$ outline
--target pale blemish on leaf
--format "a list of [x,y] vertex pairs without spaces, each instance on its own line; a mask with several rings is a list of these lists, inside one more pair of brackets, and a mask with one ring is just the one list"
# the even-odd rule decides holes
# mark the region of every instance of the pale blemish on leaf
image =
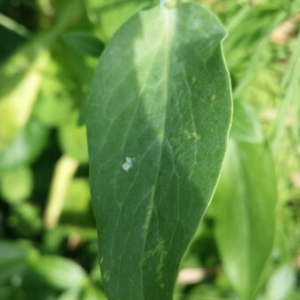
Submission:
[[145,224],[144,222],[143,228],[145,237],[146,237],[148,232],[149,226],[150,221],[151,217],[154,207],[154,206],[153,202],[150,202],[147,208],[146,213]]
[[109,281],[110,279],[110,273],[107,271],[105,271],[103,275],[103,279],[105,279],[105,281]]
[[178,0],[161,0],[161,2],[160,0],[161,4],[165,6],[166,8],[171,9],[176,7],[177,1]]
[[196,132],[194,132],[193,131],[192,136],[195,140],[199,140],[201,138],[199,134]]
[[143,266],[149,258],[153,257],[154,256],[158,256],[158,263],[156,267],[156,278],[158,282],[160,282],[159,286],[162,288],[164,287],[163,280],[163,275],[162,270],[164,263],[165,258],[167,254],[164,241],[162,238],[160,238],[156,247],[153,249],[145,253],[143,256],[141,264]]
[[201,136],[196,132],[190,132],[186,130],[184,131],[185,135],[186,133],[187,139],[191,139],[200,140],[201,138]]
[[133,160],[134,162],[135,158],[126,157],[126,161],[125,162],[122,166],[123,170],[125,170],[127,173],[131,167],[132,169],[133,164]]

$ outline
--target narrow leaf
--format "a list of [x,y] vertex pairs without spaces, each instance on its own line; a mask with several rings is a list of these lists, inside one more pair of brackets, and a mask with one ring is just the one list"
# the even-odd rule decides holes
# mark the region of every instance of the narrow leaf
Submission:
[[171,299],[181,259],[210,200],[218,178],[225,150],[231,118],[231,102],[229,78],[222,54],[221,43],[226,34],[220,22],[210,13],[194,4],[186,3],[170,10],[162,6],[143,11],[131,18],[115,35],[102,54],[90,91],[87,123],[89,144],[91,189],[99,236],[100,258],[103,283],[109,300],[158,299],[167,300]]
[[234,101],[234,109],[232,125],[230,133],[230,136],[239,141],[246,142],[259,143],[263,141],[263,135],[261,130],[260,125],[254,113],[249,106],[245,103],[241,101]]
[[236,142],[232,140],[229,144],[217,189],[212,202],[213,207],[216,214],[216,236],[217,242],[224,266],[229,278],[236,290],[244,300],[253,299],[259,285],[262,272],[272,249],[275,230],[275,208],[277,196],[276,191],[276,179],[272,159],[270,152],[265,145]]

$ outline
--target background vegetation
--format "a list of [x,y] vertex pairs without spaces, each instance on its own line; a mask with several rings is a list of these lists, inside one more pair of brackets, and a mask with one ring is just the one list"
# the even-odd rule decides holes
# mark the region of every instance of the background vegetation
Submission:
[[[156,2],[155,1],[121,0],[74,0],[70,1],[48,0],[2,0],[0,4],[0,22],[1,100],[0,153],[1,175],[0,227],[0,299],[106,299],[102,286],[97,253],[97,236],[90,200],[88,180],[88,160],[85,126],[77,127],[80,108],[88,89],[99,56],[115,31],[135,12]],[[263,274],[254,274],[258,281],[252,284],[259,287],[255,299],[291,300],[300,298],[300,96],[300,2],[296,0],[228,1],[195,1],[214,12],[222,21],[229,33],[224,45],[225,55],[231,77],[236,110],[231,136],[235,139],[252,145],[258,142],[268,146],[272,154],[261,163],[253,151],[243,144],[245,165],[253,171],[253,182],[249,185],[254,193],[263,194],[263,189],[278,191],[275,214],[276,220],[275,240],[271,254]],[[229,274],[227,249],[234,248],[233,241],[216,227],[217,221],[227,227],[231,220],[219,200],[226,197],[224,187],[219,185],[215,198],[202,223],[184,259],[175,294],[176,299],[246,299],[245,288]],[[256,221],[255,216],[244,226],[249,226],[256,237],[273,226],[268,218]],[[249,263],[249,269],[264,250],[263,242],[258,242],[258,247],[241,246],[256,249]],[[240,236],[239,225],[231,230],[234,236]],[[275,167],[277,178],[272,178],[272,163]],[[243,179],[237,177],[233,184],[238,186]],[[264,170],[261,166],[269,158],[270,162]],[[243,123],[239,127],[239,120],[246,120],[247,126]],[[234,215],[240,215],[237,206]],[[228,178],[224,172],[221,178]]]

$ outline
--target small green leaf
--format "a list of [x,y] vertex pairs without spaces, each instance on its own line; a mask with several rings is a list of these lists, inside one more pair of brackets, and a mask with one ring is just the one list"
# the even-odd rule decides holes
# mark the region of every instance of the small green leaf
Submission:
[[0,260],[0,281],[1,283],[8,279],[10,279],[14,274],[18,274],[23,271],[26,267],[30,259],[36,255],[36,251],[32,248],[30,244],[23,243],[17,242],[12,242],[4,240],[0,240],[0,247],[1,251]]
[[90,176],[92,197],[99,235],[100,258],[103,283],[109,300],[147,299],[170,300],[172,296],[180,262],[209,203],[218,178],[225,151],[231,116],[231,100],[229,80],[221,49],[221,43],[227,33],[215,16],[195,4],[185,3],[174,9],[168,9],[162,6],[142,11],[125,23],[112,39],[101,56],[90,91],[87,118],[90,160]]
[[268,300],[284,300],[289,298],[286,298],[290,295],[296,286],[297,278],[297,273],[294,267],[290,264],[284,264],[279,267],[270,278],[267,284],[266,295]]
[[235,289],[240,295],[243,300],[253,299],[259,285],[263,270],[272,248],[275,231],[275,207],[277,198],[275,173],[271,154],[269,150],[265,145],[259,144],[252,144],[237,142],[230,140],[225,158],[220,178],[212,203],[213,208],[216,215],[216,238],[218,246],[226,272]]
[[245,103],[241,101],[235,101],[234,103],[233,118],[231,130],[230,135],[233,139],[244,142],[259,143],[263,141],[263,135],[261,130],[260,125],[254,113],[249,106]]
[[88,226],[92,228],[95,226],[94,218],[90,203],[90,196],[89,183],[87,179],[75,178],[70,183],[63,207],[62,214],[60,218],[60,224],[65,224],[85,227]]
[[70,183],[64,204],[63,210],[70,213],[74,214],[84,212],[89,208],[90,203],[89,201],[90,199],[89,184],[87,179],[78,178],[74,178]]
[[0,151],[0,167],[2,171],[8,169],[21,165],[32,163],[39,155],[43,149],[47,141],[49,129],[38,120],[34,118],[31,118],[26,125],[18,134],[12,144],[4,151]]
[[51,286],[57,289],[62,290],[83,286],[87,279],[87,275],[80,265],[68,259],[56,256],[41,256],[32,262],[31,267],[32,271],[39,275],[43,280]]
[[8,223],[9,227],[21,237],[27,237],[27,238],[36,236],[41,231],[43,226],[42,221],[40,217],[40,213],[37,207],[30,203],[26,202],[14,206],[10,215],[9,214]]
[[64,33],[63,37],[67,44],[68,44],[80,53],[86,55],[88,55],[94,57],[99,57],[105,46],[104,45],[97,37],[89,33],[85,32],[69,32],[65,34]]
[[0,149],[2,150],[6,148],[12,143],[16,136],[28,120],[34,103],[42,82],[42,72],[46,66],[49,60],[49,51],[45,49],[38,42],[33,41],[10,58],[3,67],[0,74],[2,81],[0,109],[1,109],[1,117],[0,132],[1,144]]
[[76,160],[82,163],[86,163],[88,160],[88,153],[87,144],[86,129],[85,125],[78,126],[77,122],[78,118],[78,113],[76,110],[70,117],[68,121],[63,125],[59,129],[59,144],[63,152],[71,157]]
[[0,183],[1,189],[1,194],[3,198],[7,201],[11,203],[16,203],[24,200],[29,197],[32,191],[33,185],[33,177],[31,169],[25,165],[23,166],[19,166],[15,168],[9,169],[1,172],[1,179]]
[[86,285],[84,289],[83,294],[81,299],[84,300],[107,300],[107,299],[102,291],[93,286],[94,285],[88,284],[90,285]]
[[127,19],[142,8],[140,7],[145,7],[145,5],[153,4],[153,1],[145,0],[136,0],[132,1],[124,0],[109,0],[111,1],[103,0],[86,0],[86,7],[90,18],[98,22],[102,35],[105,40],[109,40],[117,30]]
[[43,81],[33,110],[33,114],[44,124],[50,126],[59,126],[63,124],[67,121],[70,116],[75,105],[75,102],[70,93],[71,88],[69,84],[69,79],[68,75],[56,62],[52,60],[48,65],[44,72]]
[[58,300],[80,300],[81,298],[81,289],[80,289],[76,287],[75,288],[67,290],[67,291],[60,295],[57,299]]

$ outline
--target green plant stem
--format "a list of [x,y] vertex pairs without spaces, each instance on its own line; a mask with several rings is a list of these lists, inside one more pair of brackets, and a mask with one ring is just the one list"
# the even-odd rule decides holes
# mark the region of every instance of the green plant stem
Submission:
[[53,179],[51,185],[49,197],[45,212],[44,219],[44,223],[45,227],[49,229],[55,227],[58,221],[60,216],[67,191],[70,183],[77,169],[79,162],[66,155],[63,155],[59,160],[56,165],[54,174]]

